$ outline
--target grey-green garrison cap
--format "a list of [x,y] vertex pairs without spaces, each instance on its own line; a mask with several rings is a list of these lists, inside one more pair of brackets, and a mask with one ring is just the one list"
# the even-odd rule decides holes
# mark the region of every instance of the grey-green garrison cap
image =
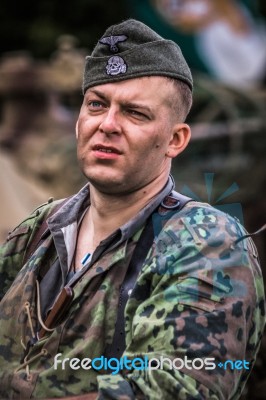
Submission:
[[143,23],[133,19],[129,19],[119,24],[109,27],[103,36],[98,42],[90,56],[86,57],[83,85],[83,94],[90,87],[102,84],[121,81],[133,78],[148,76],[163,76],[175,78],[185,82],[192,89],[193,84],[191,72],[186,62],[178,45],[174,42],[163,38]]

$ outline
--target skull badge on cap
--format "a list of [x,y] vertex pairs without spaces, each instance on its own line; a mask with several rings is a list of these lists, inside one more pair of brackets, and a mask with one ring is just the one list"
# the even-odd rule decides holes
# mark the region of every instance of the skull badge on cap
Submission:
[[114,56],[109,59],[107,64],[106,67],[106,71],[108,75],[117,75],[123,73],[125,73],[127,69],[127,66],[122,57],[118,56]]

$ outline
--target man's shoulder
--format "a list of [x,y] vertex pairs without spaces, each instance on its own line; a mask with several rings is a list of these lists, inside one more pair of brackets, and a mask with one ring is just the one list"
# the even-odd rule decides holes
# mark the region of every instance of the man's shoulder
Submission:
[[[153,225],[154,225],[155,237],[158,236],[158,241],[171,237],[173,242],[182,244],[182,248],[185,245],[193,246],[199,250],[206,247],[210,247],[218,252],[219,249],[230,248],[241,242],[240,248],[243,244],[242,239],[247,233],[246,229],[243,227],[237,218],[214,207],[209,204],[195,201],[190,201],[179,212],[172,211],[162,214],[158,213],[154,218]],[[162,231],[160,232],[162,226]]]
[[218,225],[221,227],[229,226],[238,226],[241,231],[244,230],[238,219],[234,216],[224,212],[214,207],[207,203],[200,202],[192,200],[186,203],[184,207],[176,212],[175,210],[163,213],[159,216],[164,220],[166,227],[180,225],[184,225],[184,221],[185,222],[190,225],[194,226],[203,227],[203,226],[212,228]]
[[30,233],[33,228],[34,227],[38,228],[51,214],[55,209],[59,208],[61,204],[66,200],[64,199],[55,200],[51,198],[44,203],[40,205],[36,208],[23,220],[12,230],[9,233],[7,237],[7,242],[13,238],[13,237]]
[[214,224],[238,226],[240,230],[245,230],[236,215],[224,211],[211,205],[208,203],[200,202],[192,200],[192,201],[188,202],[178,215],[175,216],[175,219],[181,218],[185,219],[194,225],[207,225],[211,226]]
[[57,200],[49,199],[48,201],[42,204],[35,209],[34,209],[32,213],[18,224],[14,229],[10,231],[7,237],[5,242],[1,245],[0,250],[0,263],[7,262],[9,258],[12,263],[16,258],[16,264],[19,265],[22,263],[26,256],[27,260],[28,249],[31,247],[31,243],[41,236],[46,221],[51,214],[57,210],[64,201],[64,199]]
[[0,300],[8,289],[25,262],[29,257],[29,250],[33,248],[32,244],[40,237],[41,228],[46,220],[52,212],[54,210],[64,201],[62,200],[54,201],[50,198],[47,202],[36,208],[33,212],[11,231],[9,233],[5,242],[0,247]]

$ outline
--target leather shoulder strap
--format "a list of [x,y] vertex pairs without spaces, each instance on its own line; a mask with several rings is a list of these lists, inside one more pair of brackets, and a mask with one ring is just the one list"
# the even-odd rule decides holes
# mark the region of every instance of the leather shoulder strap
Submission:
[[[117,316],[114,335],[111,345],[107,346],[105,352],[105,357],[110,358],[115,357],[119,359],[122,355],[126,347],[125,338],[125,318],[124,313],[126,304],[133,289],[145,260],[154,240],[154,232],[152,220],[152,214],[148,219],[133,253],[132,257],[130,261],[126,275],[120,290]],[[174,191],[165,197],[160,206],[167,211],[172,210],[176,210],[178,213],[192,199]]]

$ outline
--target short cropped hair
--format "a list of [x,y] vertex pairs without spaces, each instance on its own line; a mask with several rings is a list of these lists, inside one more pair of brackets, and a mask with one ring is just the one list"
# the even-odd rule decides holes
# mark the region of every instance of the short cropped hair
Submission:
[[189,113],[192,106],[193,100],[192,93],[190,87],[184,82],[175,78],[167,77],[166,79],[171,82],[172,82],[176,91],[176,96],[172,99],[171,104],[171,105],[176,113],[181,122],[185,121]]

